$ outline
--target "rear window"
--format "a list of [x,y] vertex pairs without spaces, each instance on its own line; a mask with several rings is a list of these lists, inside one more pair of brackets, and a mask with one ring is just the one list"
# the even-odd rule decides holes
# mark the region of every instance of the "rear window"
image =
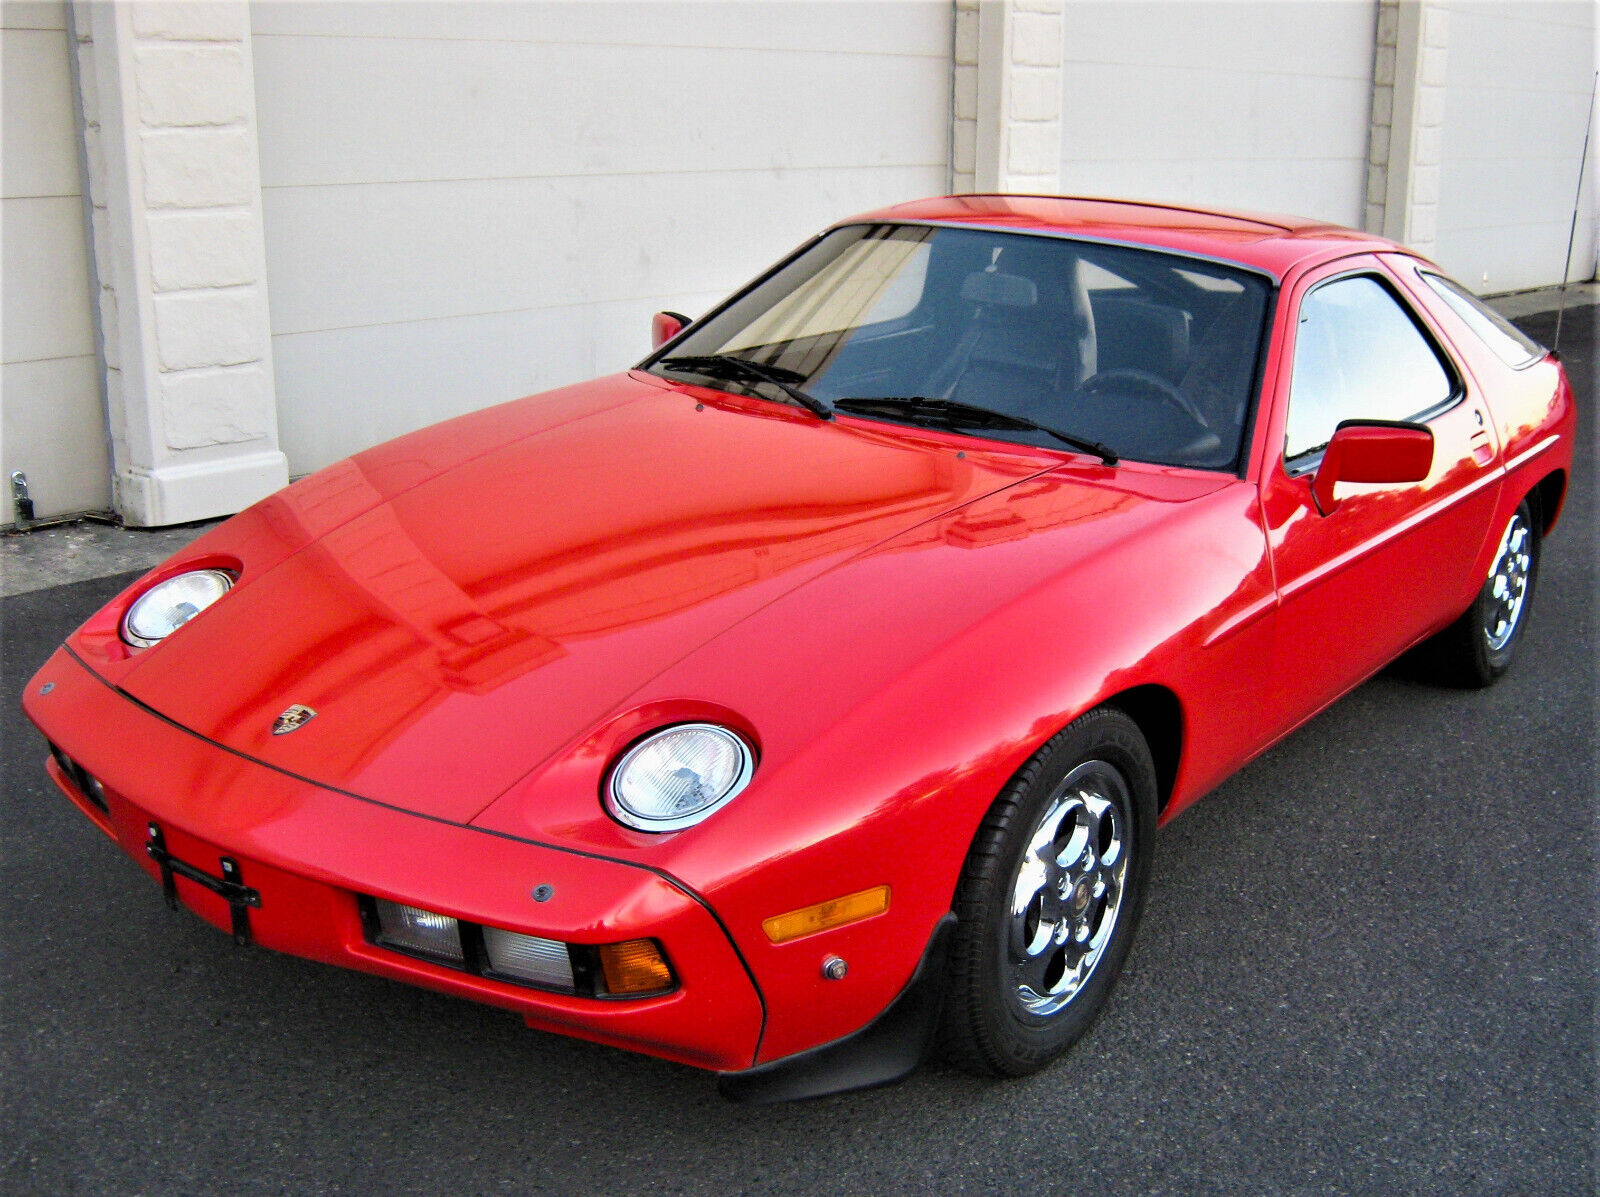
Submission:
[[1443,276],[1426,272],[1419,272],[1426,282],[1503,362],[1514,368],[1519,368],[1543,357],[1546,351],[1541,345],[1527,337],[1504,317],[1462,286]]

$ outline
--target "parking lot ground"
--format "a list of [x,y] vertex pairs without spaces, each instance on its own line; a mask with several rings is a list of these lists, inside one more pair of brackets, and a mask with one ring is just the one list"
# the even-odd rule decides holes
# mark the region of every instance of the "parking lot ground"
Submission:
[[[507,1014],[362,975],[245,948],[160,902],[159,891],[46,783],[42,743],[18,711],[19,688],[73,626],[132,577],[125,574],[34,590],[5,599],[0,714],[5,789],[0,881],[0,1189],[9,1194],[568,1193],[1590,1193],[1595,1191],[1597,920],[1595,728],[1594,306],[1567,313],[1562,347],[1583,407],[1580,450],[1563,524],[1547,544],[1532,619],[1513,672],[1486,693],[1432,689],[1393,669],[1368,682],[1175,821],[1159,838],[1148,911],[1128,969],[1103,1019],[1067,1058],[1037,1077],[983,1083],[935,1064],[890,1089],[764,1109],[724,1105],[706,1074],[527,1029]],[[1548,340],[1554,316],[1520,322]]]

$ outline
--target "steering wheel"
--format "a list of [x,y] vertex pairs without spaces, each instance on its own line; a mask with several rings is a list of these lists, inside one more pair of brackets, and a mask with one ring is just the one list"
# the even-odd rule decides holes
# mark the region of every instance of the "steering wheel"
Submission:
[[1146,389],[1144,393],[1153,394],[1177,409],[1202,429],[1209,429],[1209,423],[1188,396],[1167,380],[1151,372],[1135,368],[1119,367],[1097,372],[1085,381],[1080,388],[1082,393],[1093,394],[1107,384],[1122,381],[1138,383]]

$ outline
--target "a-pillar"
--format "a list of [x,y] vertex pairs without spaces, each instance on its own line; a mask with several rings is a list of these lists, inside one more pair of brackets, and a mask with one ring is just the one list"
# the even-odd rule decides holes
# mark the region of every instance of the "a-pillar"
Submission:
[[248,6],[243,0],[204,0],[194,3],[76,3],[72,6],[89,187],[117,511],[130,526],[160,526],[233,513],[287,483],[287,463],[278,446],[266,286]]

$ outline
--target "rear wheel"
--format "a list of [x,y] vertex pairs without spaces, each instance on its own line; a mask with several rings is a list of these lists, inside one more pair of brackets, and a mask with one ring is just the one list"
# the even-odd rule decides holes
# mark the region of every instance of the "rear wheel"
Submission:
[[1150,752],[1135,723],[1120,711],[1102,707],[1076,720],[1044,746],[996,800],[971,847],[956,894],[957,926],[942,1025],[946,1054],[961,1067],[985,1075],[1018,1076],[1037,1070],[1065,1051],[1093,1023],[1124,964],[1141,910],[1156,818],[1156,778]]
[[1526,623],[1537,576],[1541,542],[1528,500],[1521,502],[1502,532],[1486,581],[1472,605],[1456,622],[1428,642],[1426,655],[1433,674],[1446,683],[1473,688],[1490,685],[1509,668]]

